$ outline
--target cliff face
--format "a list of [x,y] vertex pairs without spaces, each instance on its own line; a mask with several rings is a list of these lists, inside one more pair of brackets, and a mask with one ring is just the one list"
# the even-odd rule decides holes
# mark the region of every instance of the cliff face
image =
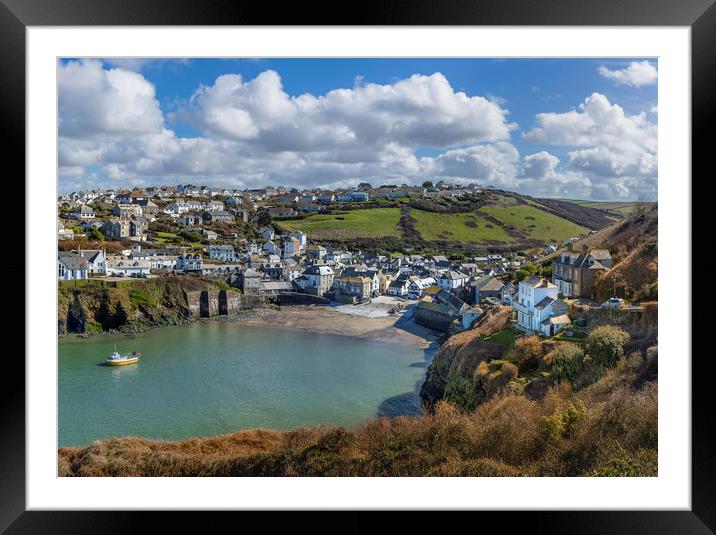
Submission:
[[502,306],[486,312],[471,329],[450,337],[441,347],[426,373],[426,378],[421,388],[420,395],[425,405],[430,409],[440,400],[451,401],[469,410],[480,404],[505,387],[510,378],[509,372],[501,370],[491,370],[482,363],[500,358],[503,351],[503,346],[483,340],[482,336],[488,336],[502,330],[508,325],[512,312],[510,307]]
[[60,282],[58,290],[58,335],[63,336],[69,333],[76,333],[88,335],[104,332],[141,332],[147,329],[161,326],[182,324],[191,322],[197,314],[187,301],[187,294],[202,291],[217,293],[217,283],[200,279],[168,277],[159,279],[131,280],[112,282],[99,279],[82,281]]

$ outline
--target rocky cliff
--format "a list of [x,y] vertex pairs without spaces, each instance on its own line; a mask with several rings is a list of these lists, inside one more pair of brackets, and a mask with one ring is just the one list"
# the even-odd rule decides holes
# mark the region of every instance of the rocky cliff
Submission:
[[491,369],[484,364],[489,361],[500,358],[504,349],[502,345],[484,340],[483,338],[503,330],[509,323],[512,313],[511,307],[501,306],[487,311],[470,330],[452,336],[443,344],[427,371],[425,381],[421,388],[420,395],[425,405],[430,409],[440,400],[450,401],[468,409],[473,408],[504,388],[512,377],[510,369]]
[[89,335],[105,332],[141,332],[150,328],[188,323],[199,315],[188,297],[203,291],[213,295],[218,295],[220,291],[228,292],[232,297],[231,302],[235,303],[240,296],[237,291],[226,288],[222,282],[190,277],[168,277],[157,279],[114,281],[107,281],[100,279],[93,279],[81,281],[61,281],[58,286],[58,335],[63,336],[69,333]]

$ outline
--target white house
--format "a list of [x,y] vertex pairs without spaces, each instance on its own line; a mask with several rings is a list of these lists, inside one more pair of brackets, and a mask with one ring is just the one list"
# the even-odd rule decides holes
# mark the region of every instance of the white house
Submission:
[[224,262],[236,262],[236,256],[234,248],[232,245],[209,245],[208,248],[209,258],[212,260],[216,260]]
[[571,322],[567,314],[568,308],[567,304],[558,298],[558,288],[546,279],[536,276],[525,279],[519,283],[519,287],[517,299],[512,305],[517,314],[517,324],[523,329],[529,332],[537,332],[545,336],[551,336]]
[[284,270],[283,276],[286,281],[290,282],[296,279],[302,275],[303,267],[296,265],[288,265]]
[[109,275],[135,277],[146,277],[150,274],[151,268],[151,263],[147,260],[135,260],[117,256],[108,258],[108,268],[107,270]]
[[177,255],[159,255],[155,256],[146,257],[149,263],[151,269],[175,269],[177,261]]
[[83,220],[94,219],[95,214],[93,209],[85,205],[82,205],[73,212],[72,217],[78,220]]
[[306,268],[302,275],[306,280],[305,289],[316,288],[317,290],[317,295],[321,296],[330,289],[333,283],[335,275],[331,267],[323,265],[313,265]]
[[410,283],[408,287],[408,297],[411,299],[416,299],[420,298],[423,294],[425,290],[431,286],[436,284],[436,280],[432,277],[422,278],[416,276],[409,277]]
[[203,259],[201,254],[185,253],[187,254],[182,254],[177,257],[176,268],[178,270],[195,271],[203,269]]
[[210,212],[215,211],[223,211],[224,209],[224,203],[220,201],[216,200],[211,200],[211,201],[204,203],[204,209]]
[[101,250],[78,250],[75,254],[83,258],[87,261],[89,274],[98,275],[107,275],[107,264],[105,252]]
[[439,287],[447,291],[452,291],[457,288],[464,286],[470,278],[462,273],[451,270],[443,273],[437,277],[437,283]]
[[408,295],[408,289],[411,282],[410,279],[405,276],[399,276],[395,280],[391,281],[388,287],[387,291],[388,295],[400,297],[404,297]]
[[186,203],[182,202],[175,202],[177,203],[172,203],[168,205],[163,209],[163,213],[169,214],[174,217],[176,217],[182,214],[190,211],[190,210]]
[[74,237],[74,233],[72,229],[65,228],[64,224],[62,222],[58,221],[57,225],[58,239],[62,240],[65,239],[71,239]]
[[71,252],[61,251],[58,255],[58,280],[74,280],[87,279],[89,266],[86,259]]

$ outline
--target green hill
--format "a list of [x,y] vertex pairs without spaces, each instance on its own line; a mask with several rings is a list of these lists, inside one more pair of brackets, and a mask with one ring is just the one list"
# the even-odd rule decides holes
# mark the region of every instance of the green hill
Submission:
[[397,227],[400,217],[400,210],[396,208],[370,208],[358,210],[343,211],[328,215],[324,214],[314,215],[298,220],[281,221],[280,226],[290,230],[299,230],[305,232],[315,240],[349,240],[359,238],[399,236],[399,232]]
[[[306,232],[310,238],[318,242],[388,250],[410,249],[415,250],[439,248],[446,252],[482,249],[498,250],[535,248],[552,243],[560,243],[571,237],[585,237],[590,231],[603,228],[613,223],[615,218],[612,212],[586,206],[570,201],[534,198],[503,190],[486,190],[466,197],[430,199],[399,199],[391,201],[375,199],[369,202],[347,206],[337,204],[330,207],[332,213],[307,215],[299,219],[281,220],[273,223],[282,230],[300,230]],[[391,207],[384,207],[389,202]]]

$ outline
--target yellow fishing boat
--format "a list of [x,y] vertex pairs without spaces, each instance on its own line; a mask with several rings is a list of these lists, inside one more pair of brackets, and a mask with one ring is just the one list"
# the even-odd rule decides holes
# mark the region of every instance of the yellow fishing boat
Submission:
[[130,354],[121,355],[116,349],[116,344],[115,349],[113,353],[105,359],[105,364],[109,366],[120,366],[137,363],[142,355],[137,352],[133,352]]

